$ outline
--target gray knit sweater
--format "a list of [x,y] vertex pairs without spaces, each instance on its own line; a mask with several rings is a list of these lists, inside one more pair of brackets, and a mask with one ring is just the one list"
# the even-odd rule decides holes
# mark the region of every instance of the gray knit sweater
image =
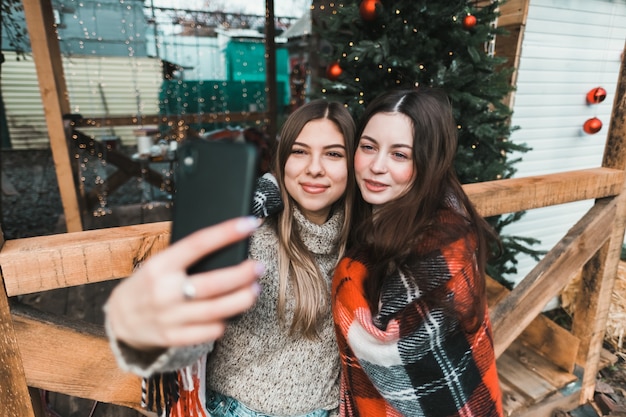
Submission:
[[[222,394],[233,397],[252,409],[265,414],[277,416],[297,416],[319,409],[335,410],[338,406],[340,365],[330,309],[320,332],[320,339],[293,338],[279,325],[277,317],[278,281],[278,238],[269,224],[263,224],[250,239],[250,257],[262,262],[266,268],[265,275],[259,279],[262,291],[254,307],[230,323],[224,336],[216,342],[187,348],[172,348],[155,358],[148,358],[114,341],[112,346],[121,367],[143,376],[180,368],[193,362],[202,353],[213,350],[208,356],[207,369],[207,387]],[[343,212],[337,212],[324,225],[317,225],[308,221],[296,208],[293,215],[305,245],[314,255],[318,266],[330,283],[337,260],[336,242],[343,219]],[[291,297],[287,303],[286,322],[291,323],[295,302]]]

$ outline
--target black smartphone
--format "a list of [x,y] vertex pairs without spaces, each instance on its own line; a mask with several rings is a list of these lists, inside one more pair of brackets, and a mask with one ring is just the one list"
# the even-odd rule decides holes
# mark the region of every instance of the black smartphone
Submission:
[[[173,197],[171,243],[175,242],[199,229],[236,217],[250,215],[252,211],[252,204],[259,160],[257,148],[252,143],[198,139],[190,139],[183,142],[178,148],[174,175],[175,187]],[[190,274],[233,265],[242,262],[248,256],[248,240],[246,239],[224,248],[207,256],[189,268]]]

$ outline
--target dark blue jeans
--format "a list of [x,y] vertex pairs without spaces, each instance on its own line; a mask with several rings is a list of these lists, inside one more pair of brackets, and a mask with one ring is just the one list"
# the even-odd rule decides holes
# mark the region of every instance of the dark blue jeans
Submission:
[[[268,415],[260,413],[250,409],[235,399],[215,392],[209,391],[207,394],[207,409],[212,417],[273,417]],[[317,410],[310,413],[297,417],[328,417],[329,412],[326,410]]]

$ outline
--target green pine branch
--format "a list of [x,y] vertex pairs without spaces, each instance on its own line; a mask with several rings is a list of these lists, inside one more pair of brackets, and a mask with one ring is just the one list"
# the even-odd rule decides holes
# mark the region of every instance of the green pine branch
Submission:
[[[489,47],[498,36],[505,36],[506,32],[492,24],[497,19],[498,0],[478,9],[473,1],[460,0],[440,2],[421,0],[381,1],[382,7],[374,21],[364,21],[359,12],[360,1],[353,0],[340,3],[325,3],[325,19],[315,20],[313,30],[320,40],[322,61],[329,63],[338,62],[343,71],[337,79],[321,78],[319,91],[313,93],[312,97],[323,97],[345,103],[355,118],[359,118],[369,101],[384,91],[398,87],[410,87],[422,84],[443,89],[449,95],[459,130],[459,142],[455,164],[459,177],[463,183],[488,181],[511,177],[516,173],[515,165],[521,158],[509,158],[512,153],[524,153],[531,149],[524,144],[514,143],[508,139],[516,127],[510,124],[512,112],[502,101],[513,91],[510,81],[513,69],[507,69],[505,59],[489,53]],[[516,236],[501,236],[504,247],[501,256],[490,264],[489,273],[501,282],[507,282],[505,275],[516,272],[516,254],[526,253],[534,257],[542,254],[531,247],[539,242],[532,238]],[[499,232],[504,225],[521,218],[521,214],[491,217],[490,221]],[[469,29],[463,27],[463,18],[469,14],[476,16],[477,24]]]

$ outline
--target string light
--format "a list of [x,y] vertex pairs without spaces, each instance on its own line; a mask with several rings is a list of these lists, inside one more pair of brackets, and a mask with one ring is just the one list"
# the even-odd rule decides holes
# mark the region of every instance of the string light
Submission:
[[[193,79],[198,73],[193,68],[177,69],[178,73],[165,80],[161,98],[146,101],[142,66],[146,64],[139,58],[154,54],[163,62],[183,62],[195,68],[202,67],[199,60],[196,64],[181,53],[182,39],[190,39],[184,36],[176,37],[173,33],[180,29],[194,32],[186,34],[200,40],[198,33],[208,26],[203,21],[209,12],[159,8],[148,19],[148,25],[154,25],[154,36],[148,39],[144,36],[142,23],[144,18],[143,6],[136,7],[137,2],[122,0],[115,2],[82,2],[78,0],[67,0],[63,9],[62,24],[57,27],[63,48],[76,54],[91,56],[92,60],[84,60],[87,71],[82,71],[83,60],[79,57],[64,62],[69,101],[73,113],[102,114],[102,122],[95,122],[78,133],[90,134],[92,146],[80,144],[72,155],[75,165],[79,167],[79,177],[84,185],[90,183],[101,190],[97,198],[95,215],[107,214],[107,198],[106,181],[113,167],[107,165],[106,149],[100,152],[93,145],[103,140],[104,134],[115,133],[112,128],[104,127],[109,112],[101,109],[106,106],[101,97],[105,97],[112,84],[106,77],[110,71],[103,63],[113,62],[104,58],[107,54],[128,57],[123,68],[130,68],[130,75],[125,82],[133,86],[127,89],[128,98],[124,97],[113,110],[121,114],[123,106],[130,102],[136,105],[136,113],[130,116],[131,123],[141,126],[145,113],[151,114],[165,108],[160,124],[167,132],[167,140],[181,141],[190,129],[188,122],[169,119],[174,115],[228,112],[231,104],[239,99],[250,106],[242,111],[264,111],[267,88],[262,81],[260,87],[243,81],[234,94],[229,83],[206,83],[204,78]],[[264,64],[241,53],[235,64],[244,72],[258,75]],[[87,87],[88,102],[76,93],[80,87],[82,73],[88,74]],[[114,32],[102,24],[105,14],[107,23],[114,14],[118,16]],[[164,168],[163,173],[164,182],[171,181],[171,171]],[[70,25],[74,37],[64,36],[63,30]],[[145,43],[154,41],[153,51],[145,52]],[[202,56],[207,49],[203,43],[197,50],[197,56]],[[117,133],[132,131],[132,127],[116,127]],[[226,61],[223,56],[216,66],[225,66]],[[262,49],[260,45],[252,45],[251,51]],[[204,131],[199,118],[198,122],[200,134]],[[331,3],[332,12],[336,14],[335,3]],[[221,22],[222,27],[232,26],[227,22]],[[168,60],[164,53],[169,52],[172,59]],[[256,126],[264,122],[256,119]],[[73,137],[77,142],[79,137],[74,133]],[[215,76],[205,79],[220,79]],[[144,181],[146,186],[152,186]]]

